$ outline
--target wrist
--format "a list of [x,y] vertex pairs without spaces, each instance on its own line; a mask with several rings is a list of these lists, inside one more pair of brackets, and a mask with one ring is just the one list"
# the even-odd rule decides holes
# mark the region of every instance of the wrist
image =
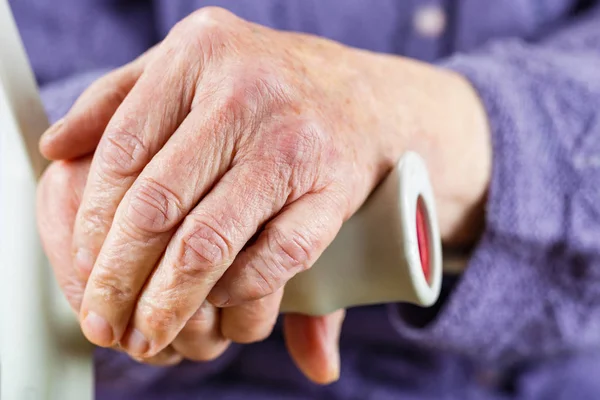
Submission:
[[428,66],[428,71],[423,71],[425,82],[422,86],[427,101],[414,111],[419,116],[416,134],[412,135],[411,146],[423,155],[430,169],[438,206],[442,240],[449,245],[469,245],[476,241],[482,232],[484,224],[484,205],[491,177],[492,151],[488,122],[485,110],[475,90],[467,80],[457,73]]
[[413,60],[398,57],[382,56],[382,62],[388,64],[383,84],[388,95],[382,96],[388,104],[382,106],[391,110],[387,117],[394,125],[385,128],[386,138],[381,149],[382,159],[392,164],[407,150],[417,151],[426,161],[434,190],[442,239],[448,245],[467,246],[475,242],[481,234],[484,224],[484,206],[491,176],[492,150],[487,115],[477,93],[468,80],[457,73]]

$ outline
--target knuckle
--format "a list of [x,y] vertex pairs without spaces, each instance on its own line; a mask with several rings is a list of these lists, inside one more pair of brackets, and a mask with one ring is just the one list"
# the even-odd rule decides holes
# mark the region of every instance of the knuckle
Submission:
[[276,264],[265,261],[258,262],[258,260],[249,263],[246,267],[250,275],[251,279],[248,279],[247,284],[242,286],[243,290],[239,293],[232,295],[232,296],[243,302],[258,300],[263,298],[277,291],[284,283],[284,279]]
[[256,124],[267,114],[278,114],[291,104],[291,97],[288,88],[279,71],[274,71],[272,67],[265,67],[264,62],[259,63],[249,57],[240,54],[237,58],[244,58],[243,62],[232,66],[228,66],[228,75],[230,79],[219,82],[215,93],[221,98],[217,114],[234,121],[243,121],[246,128],[256,128]]
[[82,204],[79,212],[80,217],[77,222],[79,226],[77,226],[79,233],[91,238],[104,237],[107,235],[110,228],[110,220],[112,219],[113,215],[109,205],[101,201],[101,199],[93,199],[87,204]]
[[136,134],[126,128],[108,129],[104,136],[105,146],[100,153],[99,158],[99,166],[104,174],[118,178],[138,174],[151,158],[150,150]]
[[196,11],[176,25],[171,31],[175,41],[182,42],[188,46],[199,47],[202,51],[204,57],[209,59],[211,55],[219,54],[224,46],[231,44],[232,34],[240,24],[242,20],[230,12],[222,8],[216,7],[205,7]]
[[207,28],[218,28],[220,26],[226,25],[239,19],[233,13],[222,7],[211,6],[207,6],[196,11],[189,16],[190,21],[199,26]]
[[292,277],[290,275],[308,268],[312,259],[315,246],[314,240],[309,240],[306,235],[301,233],[296,230],[288,234],[277,227],[272,226],[267,231],[267,246],[274,259],[279,261],[286,278]]
[[231,242],[228,237],[214,220],[201,219],[197,216],[192,214],[187,217],[190,222],[191,228],[189,232],[182,238],[182,247],[180,260],[175,266],[180,273],[192,279],[205,278],[207,274],[218,273],[226,266],[231,263],[231,257],[233,253]]
[[[222,85],[216,93],[218,98],[213,115],[214,123],[217,126],[228,126],[234,137],[238,136],[257,121],[250,105],[246,104],[243,98],[234,89],[228,88]],[[197,100],[202,101],[202,99]]]
[[103,269],[95,269],[91,277],[91,283],[98,298],[103,299],[103,301],[113,303],[116,307],[127,304],[135,297],[135,293],[132,287],[124,284],[124,281],[120,275],[109,269],[101,268]]
[[291,118],[281,124],[273,126],[271,132],[262,147],[266,149],[266,154],[262,155],[262,159],[266,159],[265,165],[268,165],[278,182],[282,185],[282,189],[293,199],[297,198],[305,193],[320,179],[321,174],[326,167],[323,161],[325,146],[327,138],[319,128],[305,121],[299,121],[295,118]]
[[177,315],[176,307],[164,306],[154,301],[151,305],[146,302],[142,308],[141,306],[143,318],[145,328],[151,332],[151,336],[156,345],[160,343],[165,333],[177,327],[179,322],[178,313]]
[[267,227],[264,233],[266,237],[266,248],[268,252],[267,257],[254,257],[245,268],[250,276],[244,281],[248,284],[243,286],[243,293],[236,294],[244,301],[261,299],[277,291],[290,279],[296,274],[309,268],[313,257],[315,242],[307,240],[304,235],[297,232],[287,235],[276,227]]
[[313,125],[304,121],[295,121],[293,120],[288,122],[286,126],[279,130],[279,134],[277,138],[277,144],[275,156],[277,163],[289,166],[293,168],[300,167],[304,167],[315,160],[315,155],[321,154],[323,146],[322,147],[323,135],[320,129]]
[[136,229],[148,234],[164,233],[172,229],[179,221],[182,217],[184,210],[183,202],[180,197],[166,186],[150,178],[145,178],[132,189],[130,201],[125,213],[125,217]]

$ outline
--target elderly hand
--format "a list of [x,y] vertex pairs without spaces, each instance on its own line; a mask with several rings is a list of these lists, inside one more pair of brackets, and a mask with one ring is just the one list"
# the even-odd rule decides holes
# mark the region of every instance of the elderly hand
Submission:
[[[71,242],[73,225],[88,175],[92,157],[86,157],[78,160],[55,162],[46,171],[40,183],[38,191],[38,223],[44,247],[52,265],[59,284],[68,301],[75,311],[79,311],[86,281],[74,270],[71,256],[70,247],[63,244]],[[342,310],[326,317],[313,318],[297,315],[287,315],[284,324],[286,340],[292,357],[309,378],[318,383],[327,383],[335,380],[339,372],[339,356],[336,351],[340,327],[344,314]],[[218,357],[228,346],[231,340],[222,334],[222,328],[219,322],[222,312],[206,301],[188,321],[172,343],[157,354],[148,357],[136,358],[138,361],[157,366],[167,366],[176,364],[185,358],[194,361],[208,361]],[[224,320],[237,324],[252,322],[243,316],[241,321]],[[121,350],[120,346],[114,346],[115,350]],[[223,314],[227,314],[230,310],[224,310]]]
[[[320,38],[272,30],[242,20],[221,9],[206,8],[181,21],[161,44],[134,62],[100,80],[86,92],[63,121],[52,127],[42,140],[41,151],[51,159],[75,158],[95,150],[89,176],[74,223],[72,246],[74,268],[87,283],[80,307],[81,326],[88,339],[99,346],[120,346],[137,358],[151,358],[170,346],[200,307],[226,307],[211,323],[223,338],[241,342],[257,341],[268,335],[276,318],[284,284],[294,275],[310,267],[378,182],[407,148],[420,152],[428,163],[436,192],[442,237],[449,241],[473,240],[473,229],[481,220],[481,204],[488,184],[491,155],[485,114],[471,86],[460,76],[415,61],[359,51]],[[288,329],[297,340],[302,329]],[[340,322],[339,313],[329,319]]]

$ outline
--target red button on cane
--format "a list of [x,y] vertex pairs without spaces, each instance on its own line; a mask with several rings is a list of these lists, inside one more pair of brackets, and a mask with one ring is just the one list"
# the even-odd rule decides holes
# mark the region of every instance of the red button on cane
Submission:
[[425,204],[422,198],[420,196],[417,202],[416,221],[416,226],[418,245],[422,270],[427,282],[430,283],[430,262],[429,239],[429,235],[427,219],[427,212]]

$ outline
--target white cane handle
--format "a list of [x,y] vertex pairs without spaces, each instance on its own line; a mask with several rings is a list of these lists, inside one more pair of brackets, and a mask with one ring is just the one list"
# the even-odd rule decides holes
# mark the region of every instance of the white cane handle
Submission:
[[312,268],[299,274],[286,284],[281,308],[283,312],[294,312],[313,315],[323,315],[338,309],[361,305],[396,302],[408,302],[422,306],[431,306],[437,299],[440,292],[442,276],[442,252],[433,193],[425,164],[416,153],[407,152],[384,181],[378,186],[358,212],[345,223],[331,245],[325,251]]

